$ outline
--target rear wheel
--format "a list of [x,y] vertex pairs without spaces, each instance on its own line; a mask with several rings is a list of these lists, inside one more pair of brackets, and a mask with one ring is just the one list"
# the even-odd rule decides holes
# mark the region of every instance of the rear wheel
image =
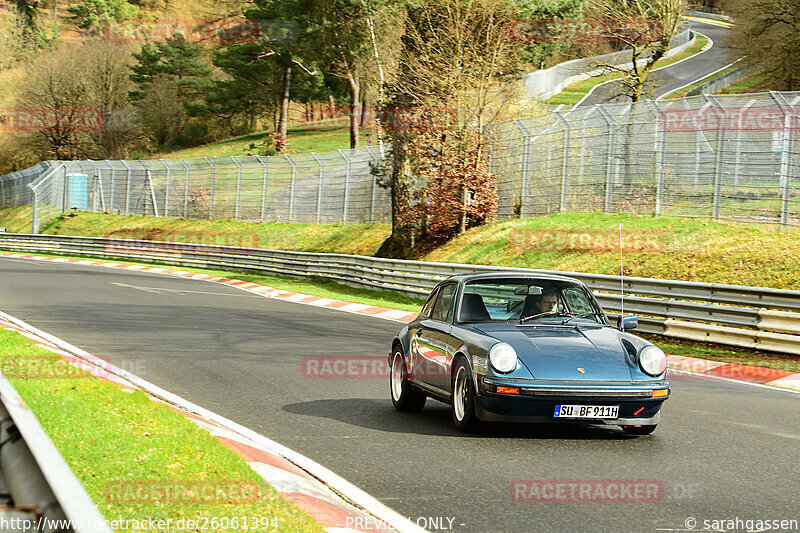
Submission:
[[422,409],[426,401],[426,395],[411,385],[408,381],[408,373],[406,369],[405,361],[401,350],[398,346],[393,353],[390,374],[390,391],[393,404],[398,411],[418,411]]
[[635,426],[622,426],[623,431],[628,434],[637,435],[645,435],[650,434],[656,429],[657,425],[637,425]]
[[452,395],[452,413],[454,424],[458,430],[465,432],[472,432],[476,430],[478,425],[478,421],[475,413],[475,390],[470,368],[467,362],[462,358],[457,361],[453,380]]

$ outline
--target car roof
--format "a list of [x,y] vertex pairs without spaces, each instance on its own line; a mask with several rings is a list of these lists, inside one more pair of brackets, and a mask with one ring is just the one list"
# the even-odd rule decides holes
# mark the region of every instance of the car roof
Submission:
[[460,283],[476,280],[504,278],[519,278],[533,280],[545,280],[568,281],[583,285],[585,284],[576,278],[555,274],[545,273],[541,273],[533,271],[529,272],[508,270],[510,271],[498,271],[474,273],[466,273],[454,275],[442,281],[456,281]]

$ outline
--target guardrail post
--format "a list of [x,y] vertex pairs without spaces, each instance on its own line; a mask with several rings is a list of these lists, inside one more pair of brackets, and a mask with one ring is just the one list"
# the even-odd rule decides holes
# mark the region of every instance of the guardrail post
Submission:
[[291,157],[287,154],[285,157],[290,163],[292,166],[292,173],[290,194],[289,211],[289,223],[293,223],[293,216],[295,195],[296,179],[296,174],[297,168],[296,164]]
[[349,206],[350,187],[351,171],[351,161],[348,156],[343,152],[345,151],[339,148],[338,153],[343,157],[346,162],[346,173],[345,182],[344,197],[343,208],[342,223],[347,224],[347,217]]
[[185,184],[184,207],[184,213],[183,217],[188,219],[188,205],[189,199],[190,181],[191,169],[184,159],[179,159],[186,171],[185,176]]
[[[131,176],[131,172],[132,170],[125,160],[121,160],[122,165],[126,168],[126,187],[125,210],[125,214],[128,215],[130,214],[130,198]],[[66,176],[65,179],[66,182]]]
[[568,181],[569,155],[570,134],[571,128],[568,122],[564,118],[560,112],[555,112],[554,114],[557,119],[562,125],[564,129],[564,140],[561,175],[562,173],[561,187],[560,212],[566,212],[566,204]]
[[[374,176],[372,176],[371,206],[370,215],[370,222],[371,224],[375,222],[376,214],[377,190],[377,178]],[[380,163],[380,158],[369,145],[366,149],[374,159],[376,166]],[[491,170],[491,158],[490,160],[490,172]]]
[[269,157],[256,156],[257,160],[264,166],[263,182],[261,204],[261,212],[260,221],[263,222],[265,221],[266,211],[267,193],[268,179],[268,172],[269,168],[268,163]]
[[606,172],[605,193],[604,212],[609,214],[611,210],[613,186],[614,182],[615,159],[614,155],[616,148],[616,130],[617,122],[609,112],[601,105],[595,105],[603,117],[607,125],[608,129]]
[[319,158],[316,153],[312,152],[312,155],[319,165],[320,169],[319,171],[318,188],[317,200],[316,221],[317,224],[320,224],[321,220],[321,214],[323,194],[324,165],[324,164]]
[[239,221],[240,197],[241,186],[242,174],[242,167],[234,155],[230,157],[237,166],[237,185],[235,201],[235,220]]
[[521,184],[520,203],[520,218],[524,218],[526,215],[526,203],[525,199],[528,194],[529,182],[529,173],[531,142],[531,132],[520,119],[514,119],[514,122],[522,132],[525,138],[524,142],[523,151],[522,186]]
[[164,217],[169,217],[169,198],[171,178],[171,169],[164,159],[160,159],[160,161],[166,170],[166,183],[165,198],[164,213]]
[[208,218],[211,219],[213,218],[214,204],[215,184],[216,168],[214,164],[209,157],[205,157],[206,162],[209,164],[212,170],[211,179],[210,204],[209,210],[209,214]]

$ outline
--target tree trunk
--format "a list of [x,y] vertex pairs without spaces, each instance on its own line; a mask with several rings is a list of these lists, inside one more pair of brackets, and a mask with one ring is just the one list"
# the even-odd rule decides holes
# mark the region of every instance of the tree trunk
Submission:
[[349,121],[350,139],[350,149],[359,149],[359,128],[361,121],[361,116],[360,84],[358,80],[352,73],[348,73],[348,80],[350,87]]
[[288,127],[288,119],[290,98],[291,76],[292,73],[291,66],[287,66],[284,73],[284,77],[282,97],[278,129],[275,145],[277,153],[281,153],[285,151],[286,147]]
[[392,217],[392,237],[399,243],[404,243],[408,238],[408,225],[401,222],[401,215],[409,206],[409,171],[408,151],[409,138],[408,133],[403,131],[396,131],[393,139],[392,156],[391,185]]
[[365,98],[362,102],[361,108],[360,123],[360,127],[363,128],[368,126],[368,102]]
[[334,119],[335,118],[336,106],[334,96],[331,94],[329,94],[329,112],[328,114],[330,119]]

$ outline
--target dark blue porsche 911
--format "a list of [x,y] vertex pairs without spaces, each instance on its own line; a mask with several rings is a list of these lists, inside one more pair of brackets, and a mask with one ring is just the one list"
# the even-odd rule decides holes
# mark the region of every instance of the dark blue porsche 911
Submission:
[[479,421],[539,422],[573,422],[616,425],[631,434],[650,434],[660,420],[660,408],[671,392],[666,377],[667,360],[663,351],[649,342],[627,332],[639,325],[637,316],[621,316],[613,327],[589,289],[581,281],[563,276],[497,272],[454,276],[441,282],[432,291],[419,316],[402,329],[393,342],[389,358],[391,398],[399,411],[419,411],[429,397],[451,404],[454,424],[462,431],[473,431]]

